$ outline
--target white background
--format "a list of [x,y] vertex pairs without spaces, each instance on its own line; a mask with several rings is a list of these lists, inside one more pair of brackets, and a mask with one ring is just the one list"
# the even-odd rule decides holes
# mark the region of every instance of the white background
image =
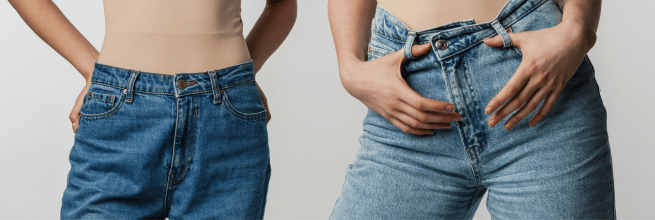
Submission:
[[[287,40],[269,60],[259,74],[257,80],[267,95],[273,117],[269,127],[272,173],[265,218],[270,219],[327,219],[342,187],[346,165],[352,162],[359,147],[357,139],[362,133],[361,126],[366,110],[365,106],[349,95],[340,84],[334,48],[327,17],[327,0],[301,0],[299,4],[299,13],[296,25]],[[0,218],[58,218],[62,194],[66,184],[66,176],[69,169],[68,154],[73,144],[73,133],[67,117],[85,82],[75,69],[35,35],[6,1],[1,1],[0,9]],[[607,111],[615,179],[617,212],[619,219],[655,219],[655,193],[652,186],[655,181],[652,158],[655,153],[654,105],[655,62],[653,37],[655,33],[655,0],[609,1],[603,1],[603,9],[596,47],[588,54],[594,65]],[[57,0],[58,7],[97,49],[101,48],[104,32],[104,21],[102,1],[69,1]],[[242,8],[246,34],[263,10],[265,1],[244,0]],[[477,219],[490,219],[484,199],[476,215]]]

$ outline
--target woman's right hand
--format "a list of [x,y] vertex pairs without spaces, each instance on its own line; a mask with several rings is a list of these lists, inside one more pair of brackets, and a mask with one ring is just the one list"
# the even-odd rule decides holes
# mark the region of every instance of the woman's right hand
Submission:
[[[421,96],[408,86],[407,82],[402,78],[401,69],[406,60],[403,49],[374,60],[365,62],[358,62],[341,71],[340,78],[345,89],[369,108],[382,116],[404,132],[419,135],[433,135],[432,129],[450,129],[450,121],[461,121],[461,116],[455,112],[445,112],[454,110],[454,106],[450,103],[426,98]],[[417,58],[431,51],[431,43],[419,45],[413,45],[412,50],[412,55]]]
[[86,84],[82,91],[77,98],[77,99],[73,108],[69,116],[69,118],[72,124],[73,132],[75,133],[79,125],[80,112],[84,99],[85,95],[87,92],[91,84],[91,80],[87,80]]

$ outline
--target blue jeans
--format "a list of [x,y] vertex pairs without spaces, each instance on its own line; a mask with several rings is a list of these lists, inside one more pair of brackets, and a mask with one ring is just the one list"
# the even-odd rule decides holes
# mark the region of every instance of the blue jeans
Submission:
[[96,63],[91,85],[84,99],[79,125],[70,155],[71,168],[61,210],[61,219],[132,219],[136,218],[205,219],[262,219],[270,175],[269,154],[265,109],[255,79],[252,61],[226,68],[207,72],[166,75],[118,68]]
[[[530,129],[528,122],[534,112],[508,132],[502,126],[488,127],[487,122],[490,116],[484,114],[484,107],[501,89],[513,75],[522,59],[521,49],[511,46],[505,27],[516,33],[553,27],[561,22],[562,12],[555,0],[510,0],[493,21],[477,24],[472,20],[459,21],[425,30],[411,31],[390,13],[378,7],[372,26],[372,38],[369,45],[369,61],[414,44],[432,43],[432,52],[420,57],[405,56],[410,60],[403,71],[403,76],[411,88],[424,97],[453,103],[462,118],[462,122],[451,122],[452,129],[434,130],[433,136],[420,136],[404,133],[379,114],[369,110],[363,124],[364,133],[360,138],[361,147],[354,162],[348,166],[341,196],[336,203],[330,219],[472,219],[483,196],[488,191],[487,208],[493,219],[615,219],[615,205],[612,164],[606,124],[606,113],[590,61],[587,57],[563,90],[554,107],[540,123]],[[484,45],[481,40],[498,35],[502,35],[506,47],[494,48]]]

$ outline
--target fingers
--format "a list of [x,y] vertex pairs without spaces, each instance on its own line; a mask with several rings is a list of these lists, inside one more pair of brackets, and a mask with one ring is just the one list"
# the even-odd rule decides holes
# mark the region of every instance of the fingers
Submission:
[[[494,47],[500,47],[504,46],[504,43],[501,36],[500,35],[496,35],[495,37],[489,38],[484,39],[483,41],[487,46]],[[512,45],[515,46],[520,47],[520,38],[522,34],[523,33],[512,33],[509,28],[504,29],[507,31],[509,36],[512,41]]]
[[420,129],[411,127],[407,125],[398,119],[391,117],[392,118],[388,118],[388,120],[402,131],[406,133],[409,133],[417,135],[432,135],[434,134],[432,130]]
[[530,97],[529,101],[517,112],[509,118],[505,124],[505,130],[509,130],[528,115],[535,110],[544,99],[548,93],[548,90],[544,89],[540,89]]
[[454,111],[455,109],[453,104],[447,102],[441,101],[436,100],[423,97],[410,88],[408,87],[404,91],[402,97],[403,97],[403,101],[411,106],[416,109],[426,111],[440,112],[449,111]]
[[[515,96],[498,110],[491,118],[490,116],[489,125],[491,128],[501,121],[507,116],[518,109],[524,107],[532,99],[534,94],[537,89],[541,88],[542,84],[541,86],[536,80],[529,80],[525,87]],[[515,121],[508,120],[505,125],[506,131],[514,125],[509,126],[508,123]],[[515,122],[517,123],[522,119],[522,118]],[[537,104],[543,99],[543,96]],[[537,105],[533,107],[536,109]]]
[[[488,115],[495,111],[504,103],[511,98],[514,97],[522,90],[528,79],[528,74],[523,74],[533,72],[533,67],[528,67],[529,65],[524,62],[522,62],[517,69],[516,73],[512,76],[508,82],[495,97],[491,99],[491,100],[485,109],[485,114]],[[492,123],[490,120],[490,126]]]
[[458,113],[452,112],[435,112],[418,110],[411,106],[405,103],[402,103],[399,109],[402,113],[406,114],[416,120],[420,122],[429,123],[438,123],[456,121],[461,121],[461,117]]
[[536,114],[534,115],[529,124],[532,128],[533,127],[544,118],[547,114],[553,107],[557,100],[561,92],[561,88],[556,88],[555,90],[551,91],[548,95],[546,100],[542,106]]
[[83,101],[84,93],[80,95],[81,98],[78,97],[74,106],[70,114],[69,113],[69,118],[72,124],[72,128],[74,133],[75,133],[79,125],[79,115]]

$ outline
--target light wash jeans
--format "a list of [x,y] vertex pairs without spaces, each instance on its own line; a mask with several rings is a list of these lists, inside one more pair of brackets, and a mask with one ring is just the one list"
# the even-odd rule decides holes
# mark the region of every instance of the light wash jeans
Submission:
[[[372,37],[369,47],[369,59],[372,60],[415,44],[432,43],[432,53],[416,58],[407,53],[408,62],[402,75],[410,87],[424,97],[453,103],[464,120],[452,123],[452,130],[435,130],[433,136],[418,136],[402,132],[379,114],[369,110],[363,125],[364,132],[360,139],[361,147],[354,162],[347,168],[342,193],[334,208],[331,219],[472,219],[484,194],[488,192],[487,208],[493,219],[616,219],[612,163],[606,125],[606,114],[590,60],[586,57],[575,74],[563,90],[554,107],[538,125],[530,129],[528,122],[534,112],[509,131],[505,131],[501,123],[493,128],[486,126],[490,116],[484,115],[484,107],[501,89],[513,75],[522,59],[521,49],[512,46],[505,27],[516,33],[553,27],[561,22],[562,12],[555,0],[510,0],[492,22],[476,24],[473,20],[460,21],[425,30],[411,31],[390,13],[379,7],[372,22]],[[506,47],[494,48],[485,45],[481,40],[498,35],[502,35]]]
[[118,68],[96,63],[90,88],[84,99],[79,127],[75,135],[75,142],[70,154],[71,169],[68,175],[68,184],[63,196],[61,219],[164,219],[262,219],[270,174],[268,141],[266,123],[266,112],[255,79],[252,61],[242,64],[214,71],[165,75]]

